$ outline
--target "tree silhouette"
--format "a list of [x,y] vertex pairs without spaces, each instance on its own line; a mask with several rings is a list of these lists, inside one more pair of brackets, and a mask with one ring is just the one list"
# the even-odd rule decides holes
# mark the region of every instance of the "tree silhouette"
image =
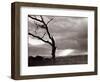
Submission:
[[[40,16],[28,15],[28,17],[32,19],[34,22],[34,24],[36,27],[34,31],[34,33],[29,32],[28,35],[29,35],[38,39],[50,45],[52,49],[51,53],[52,57],[53,63],[55,62],[55,57],[56,49],[55,40],[53,36],[54,35],[50,35],[52,34],[50,33],[48,25],[54,18],[50,18],[49,21],[45,21],[43,17],[44,16]],[[43,30],[43,31],[41,35],[38,35],[38,31],[39,29],[42,30]],[[44,38],[46,37],[49,39]]]

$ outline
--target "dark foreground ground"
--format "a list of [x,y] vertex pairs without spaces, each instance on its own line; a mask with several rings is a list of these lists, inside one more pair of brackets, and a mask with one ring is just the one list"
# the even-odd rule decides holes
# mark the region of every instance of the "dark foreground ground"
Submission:
[[51,58],[46,58],[39,56],[34,57],[30,56],[29,55],[28,62],[28,66],[41,66],[54,65],[67,65],[80,64],[87,64],[88,63],[88,59],[87,55],[79,55],[75,56],[70,56],[60,57],[56,57],[55,63],[54,61],[53,63]]

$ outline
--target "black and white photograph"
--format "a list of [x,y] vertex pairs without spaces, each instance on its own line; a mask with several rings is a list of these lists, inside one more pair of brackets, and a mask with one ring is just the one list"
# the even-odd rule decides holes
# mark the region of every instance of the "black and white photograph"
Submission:
[[86,17],[63,16],[59,16],[41,15],[33,15],[29,14],[28,17],[28,66],[40,66],[57,65],[72,65],[83,64],[87,64],[88,62],[88,18]]

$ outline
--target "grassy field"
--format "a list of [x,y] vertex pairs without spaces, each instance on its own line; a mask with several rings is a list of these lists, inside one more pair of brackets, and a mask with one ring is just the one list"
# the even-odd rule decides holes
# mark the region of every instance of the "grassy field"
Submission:
[[78,55],[74,56],[70,56],[60,57],[56,57],[55,63],[54,61],[53,63],[51,58],[46,58],[39,56],[34,57],[30,56],[28,59],[28,66],[42,66],[55,65],[67,65],[80,64],[87,64],[88,62],[88,56],[86,55]]

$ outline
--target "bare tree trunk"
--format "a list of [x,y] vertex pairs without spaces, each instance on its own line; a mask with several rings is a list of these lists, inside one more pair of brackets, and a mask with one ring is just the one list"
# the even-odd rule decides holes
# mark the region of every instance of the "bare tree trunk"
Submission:
[[56,58],[55,55],[56,51],[56,47],[52,46],[52,54],[51,52],[52,56],[53,63],[55,63]]
[[52,54],[51,52],[53,63],[55,63],[56,57],[56,53],[55,55],[56,51],[55,41],[53,37],[51,38],[52,42]]

